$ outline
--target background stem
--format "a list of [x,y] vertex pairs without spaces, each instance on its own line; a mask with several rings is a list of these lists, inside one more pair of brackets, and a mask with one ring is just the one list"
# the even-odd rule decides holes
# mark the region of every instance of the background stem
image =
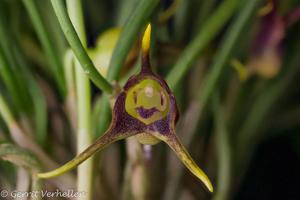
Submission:
[[218,165],[217,170],[218,168],[217,177],[217,184],[216,191],[214,195],[213,200],[224,200],[229,199],[229,194],[231,179],[231,152],[229,140],[229,136],[226,125],[223,108],[221,107],[220,98],[218,94],[215,94],[213,100],[213,104],[215,124],[216,141],[217,157],[218,162],[217,165]]
[[[81,153],[85,149],[92,143],[91,118],[91,91],[90,84],[89,80],[87,76],[84,72],[77,59],[75,62],[76,86],[78,118],[77,129],[77,153]],[[92,199],[93,189],[93,160],[94,159],[90,158],[78,167],[77,173],[78,173],[77,187],[77,191],[82,191],[86,192],[85,199],[87,200]],[[80,39],[83,46],[86,47],[86,37],[83,17],[81,0],[67,0],[67,7],[70,18],[75,29]]]

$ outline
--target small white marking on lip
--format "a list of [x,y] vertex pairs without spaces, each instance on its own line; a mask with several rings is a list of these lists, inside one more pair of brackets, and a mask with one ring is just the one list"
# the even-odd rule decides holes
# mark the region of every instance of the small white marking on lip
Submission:
[[153,97],[153,87],[149,86],[145,87],[144,91],[146,96],[149,97]]

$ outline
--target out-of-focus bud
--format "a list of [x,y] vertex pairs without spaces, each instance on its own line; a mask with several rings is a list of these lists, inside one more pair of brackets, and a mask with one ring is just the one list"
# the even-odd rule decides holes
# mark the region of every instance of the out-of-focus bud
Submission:
[[250,58],[245,65],[236,59],[232,60],[231,64],[237,72],[241,81],[246,81],[250,77],[255,74],[267,79],[270,79],[274,77],[279,73],[281,68],[283,55],[284,45],[285,31],[287,27],[291,26],[300,20],[300,7],[296,8],[285,15],[287,16],[281,16],[278,11],[277,7],[279,1],[273,0],[269,0],[267,4],[263,8],[259,10],[258,14],[261,18],[257,33],[252,43],[253,43],[251,51]]
[[93,62],[100,74],[105,77],[107,74],[109,63],[114,49],[119,37],[121,32],[121,28],[111,28],[100,35],[97,40],[95,48],[89,50],[89,55],[90,55]]
[[285,27],[283,19],[279,14],[277,8],[277,2],[274,0],[269,1],[272,5],[272,10],[264,16],[262,18],[253,46],[251,54],[251,58],[248,63],[249,71],[257,74],[265,78],[272,78],[277,75],[280,70],[282,62],[283,41],[285,34]]
[[[122,29],[117,27],[109,29],[101,34],[97,39],[95,48],[87,50],[92,60],[98,71],[102,76],[106,77],[108,70],[109,65],[113,52],[118,40],[121,35]],[[137,56],[138,51],[135,45],[127,57],[125,65],[127,66],[128,64],[132,63],[132,61],[136,59],[138,55]]]

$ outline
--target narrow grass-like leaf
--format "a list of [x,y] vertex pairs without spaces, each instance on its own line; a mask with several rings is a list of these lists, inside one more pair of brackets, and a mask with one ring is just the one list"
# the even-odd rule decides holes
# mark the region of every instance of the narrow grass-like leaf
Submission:
[[31,111],[32,105],[31,100],[29,94],[27,90],[26,80],[22,73],[20,73],[20,66],[16,65],[15,56],[12,47],[13,42],[15,42],[11,37],[10,28],[5,20],[5,14],[0,12],[0,27],[8,27],[5,29],[0,28],[0,59],[2,71],[1,75],[8,91],[10,93],[15,107],[23,112],[28,113]]
[[22,107],[23,104],[21,100],[20,93],[18,93],[19,90],[17,85],[15,84],[16,82],[14,78],[14,76],[12,76],[12,73],[7,63],[7,61],[1,48],[0,51],[0,67],[1,73],[0,73],[2,81],[9,93],[12,99],[14,104],[19,110],[23,110]]
[[174,90],[177,84],[183,77],[188,71],[199,54],[206,46],[217,34],[224,25],[228,19],[232,16],[236,8],[237,0],[224,0],[218,8],[209,18],[205,23],[200,31],[194,39],[190,43],[185,49],[184,51],[177,61],[175,65],[169,73],[166,79],[171,89]]
[[3,96],[2,95],[1,93],[0,96],[0,114],[2,117],[5,123],[9,126],[9,124],[13,122],[14,120],[14,118],[7,105]]
[[243,5],[238,14],[235,20],[228,30],[224,37],[223,42],[219,48],[218,52],[217,52],[215,57],[214,62],[211,68],[212,69],[206,77],[203,83],[203,86],[200,91],[199,100],[203,108],[207,104],[208,100],[214,91],[224,69],[227,65],[226,64],[239,37],[241,32],[245,25],[251,17],[254,11],[257,4],[258,0],[254,0],[252,1],[248,1]]
[[128,20],[124,27],[120,37],[117,43],[110,62],[109,69],[107,77],[109,81],[118,80],[121,69],[130,49],[133,45],[138,35],[142,28],[146,23],[149,19],[150,16],[159,2],[159,0],[141,0],[136,8],[133,12],[131,16]]
[[59,89],[62,96],[65,96],[65,82],[64,78],[63,71],[61,56],[57,54],[57,52],[55,49],[54,43],[50,40],[49,32],[47,31],[37,6],[35,0],[23,0],[23,2],[32,21],[34,27],[37,33],[37,35],[47,55],[51,70],[57,82],[58,86]]
[[229,134],[227,129],[226,124],[223,107],[221,105],[220,98],[218,94],[213,95],[213,106],[215,125],[216,142],[217,162],[218,167],[217,178],[217,188],[213,198],[215,200],[220,200],[229,199],[229,193],[231,181],[231,155],[232,157],[231,151]]
[[[29,94],[30,93],[33,106],[33,114],[35,129],[35,133],[36,141],[42,146],[44,146],[46,142],[47,134],[48,115],[47,110],[47,105],[46,100],[38,84],[33,75],[32,71],[30,71],[30,67],[28,62],[26,61],[24,56],[20,50],[21,50],[17,42],[12,46],[15,56],[17,65],[20,66],[20,74],[21,72],[27,81],[28,87]],[[18,41],[17,38],[16,41]]]

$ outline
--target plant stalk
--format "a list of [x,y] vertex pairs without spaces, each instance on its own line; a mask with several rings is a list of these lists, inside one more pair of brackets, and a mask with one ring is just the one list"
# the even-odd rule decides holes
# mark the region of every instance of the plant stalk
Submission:
[[[78,118],[77,129],[77,153],[80,153],[92,143],[91,118],[91,91],[90,84],[89,80],[87,76],[84,72],[78,60],[76,60],[75,63],[76,85],[77,103]],[[77,187],[77,191],[82,191],[86,192],[84,199],[88,200],[92,200],[93,188],[93,160],[94,159],[90,158],[78,167],[77,173],[78,173]],[[67,0],[67,7],[70,18],[73,25],[77,33],[82,45],[86,48],[87,44],[82,9],[82,4],[81,0]]]

